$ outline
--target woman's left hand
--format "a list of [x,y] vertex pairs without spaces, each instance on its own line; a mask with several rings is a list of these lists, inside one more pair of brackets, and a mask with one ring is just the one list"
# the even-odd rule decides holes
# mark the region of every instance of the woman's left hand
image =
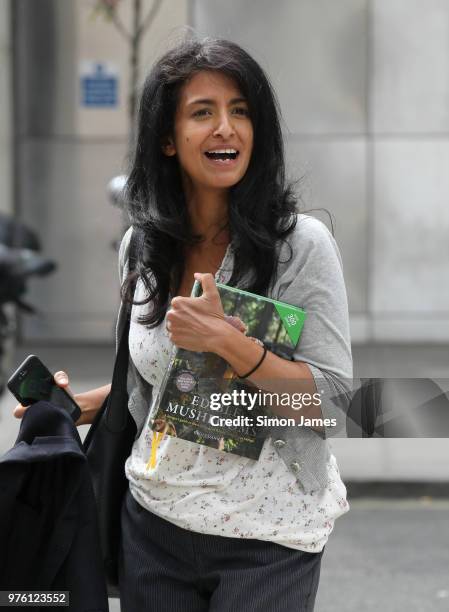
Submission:
[[166,322],[170,340],[178,347],[197,352],[213,352],[221,338],[232,329],[225,317],[219,293],[215,284],[213,275],[209,273],[195,273],[194,278],[201,282],[203,292],[201,296],[193,298],[178,296],[171,299],[171,308],[167,311]]

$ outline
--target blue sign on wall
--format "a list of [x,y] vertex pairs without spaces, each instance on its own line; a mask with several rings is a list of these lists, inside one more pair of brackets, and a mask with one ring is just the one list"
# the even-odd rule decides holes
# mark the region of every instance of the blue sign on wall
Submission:
[[89,107],[104,107],[111,108],[118,106],[118,78],[115,70],[105,63],[83,62],[81,74],[81,105]]

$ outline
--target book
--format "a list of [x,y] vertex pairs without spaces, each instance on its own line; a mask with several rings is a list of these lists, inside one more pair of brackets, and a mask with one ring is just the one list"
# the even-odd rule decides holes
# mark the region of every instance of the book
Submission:
[[[215,353],[189,351],[175,347],[156,400],[157,409],[150,423],[153,433],[152,449],[147,468],[155,468],[158,444],[165,434],[228,452],[255,459],[259,457],[265,437],[264,431],[256,426],[258,416],[267,415],[267,407],[255,402],[251,409],[241,401],[230,403],[229,398],[241,399],[258,390],[250,382],[239,378],[226,361]],[[300,338],[307,313],[302,308],[222,284],[216,283],[227,320],[256,342],[264,344],[268,350],[286,359],[291,359]],[[190,296],[198,298],[201,294],[201,284],[196,280]]]

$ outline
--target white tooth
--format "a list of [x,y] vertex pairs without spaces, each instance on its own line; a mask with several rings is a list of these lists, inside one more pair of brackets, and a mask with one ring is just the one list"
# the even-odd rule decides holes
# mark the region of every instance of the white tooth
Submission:
[[234,149],[222,149],[224,150],[219,150],[207,151],[207,153],[209,153],[214,154],[212,153],[219,154],[235,154],[238,152]]

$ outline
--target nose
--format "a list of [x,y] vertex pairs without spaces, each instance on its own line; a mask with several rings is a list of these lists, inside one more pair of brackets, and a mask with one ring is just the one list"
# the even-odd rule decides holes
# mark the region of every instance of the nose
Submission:
[[218,116],[217,123],[214,129],[213,136],[221,136],[224,140],[228,139],[233,136],[235,132],[233,124],[231,119],[227,111],[222,113]]

